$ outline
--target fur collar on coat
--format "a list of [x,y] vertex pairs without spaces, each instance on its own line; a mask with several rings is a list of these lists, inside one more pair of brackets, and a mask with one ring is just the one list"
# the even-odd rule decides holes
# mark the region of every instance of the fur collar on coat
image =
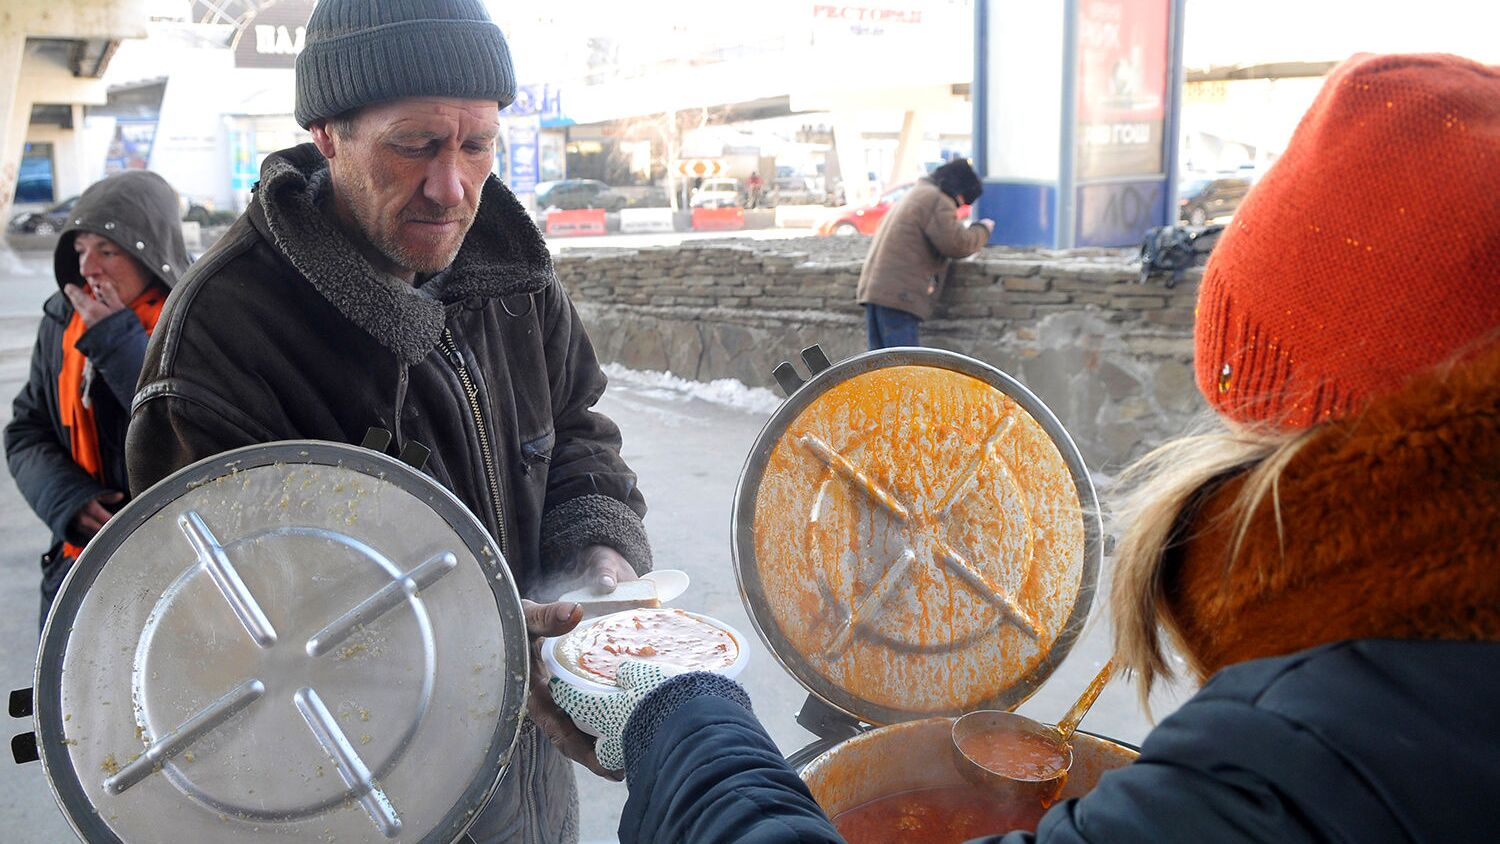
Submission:
[[471,298],[488,299],[541,292],[553,279],[553,263],[542,236],[513,194],[491,175],[484,184],[477,216],[451,266],[418,288],[374,269],[338,230],[319,206],[330,197],[328,163],[311,143],[270,155],[264,164],[256,197],[275,246],[318,292],[348,318],[411,365],[423,359],[436,344],[445,325],[445,305]]

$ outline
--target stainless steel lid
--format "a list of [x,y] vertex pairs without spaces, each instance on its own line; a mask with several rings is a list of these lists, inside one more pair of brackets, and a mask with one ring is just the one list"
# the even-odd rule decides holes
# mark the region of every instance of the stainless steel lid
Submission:
[[511,754],[524,710],[528,646],[519,598],[500,552],[473,516],[438,483],[404,464],[367,449],[318,442],[285,442],[240,449],[188,467],[152,488],[113,519],[85,551],[60,593],[43,635],[35,688],[37,732],[47,775],[70,823],[90,842],[233,841],[267,840],[449,842],[462,833],[492,792]]
[[[941,350],[899,349],[864,354],[818,371],[777,410],[761,433],[746,462],[736,494],[732,537],[736,572],[749,614],[769,648],[800,683],[822,701],[858,719],[877,725],[985,708],[1013,708],[1028,698],[1065,657],[1089,612],[1101,557],[1101,525],[1095,492],[1081,454],[1054,415],[1036,396],[1010,376],[971,358]],[[820,353],[803,355],[816,367],[827,366]]]

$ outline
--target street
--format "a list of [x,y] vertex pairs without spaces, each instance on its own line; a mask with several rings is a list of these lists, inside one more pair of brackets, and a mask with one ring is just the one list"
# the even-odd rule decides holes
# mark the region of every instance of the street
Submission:
[[547,241],[549,249],[554,253],[572,249],[614,248],[642,248],[673,245],[688,241],[727,238],[740,238],[758,240],[776,240],[811,236],[815,233],[812,228],[782,228],[754,229],[731,231],[676,232],[645,234],[612,233],[605,235],[565,237],[549,237]]
[[[624,455],[639,475],[651,510],[646,522],[658,567],[687,571],[693,584],[676,605],[717,617],[747,633],[753,629],[743,605],[731,566],[730,511],[735,487],[744,459],[769,413],[771,399],[762,391],[708,390],[671,379],[614,370],[615,377],[600,406],[624,431]],[[0,626],[11,645],[0,656],[0,677],[9,689],[31,686],[36,634],[38,557],[47,545],[47,531],[22,500],[7,474],[0,483]],[[0,419],[9,420],[9,401],[25,380],[41,302],[54,288],[49,254],[22,254],[19,271],[0,275]],[[17,766],[0,764],[0,825],[8,842],[55,842],[71,840],[71,834],[49,792],[40,765]],[[742,676],[758,714],[781,749],[790,754],[814,739],[793,718],[806,695],[757,639],[748,669]],[[1108,628],[1099,621],[1101,602],[1096,601],[1093,621],[1069,658],[1020,712],[1045,720],[1057,720],[1109,656]],[[1132,687],[1118,679],[1108,687],[1082,728],[1135,744],[1150,728]],[[597,779],[579,768],[584,842],[612,841],[626,794],[625,785]],[[1159,719],[1175,708],[1180,696],[1169,690],[1153,698],[1153,714]],[[10,734],[29,730],[29,723],[12,721]]]

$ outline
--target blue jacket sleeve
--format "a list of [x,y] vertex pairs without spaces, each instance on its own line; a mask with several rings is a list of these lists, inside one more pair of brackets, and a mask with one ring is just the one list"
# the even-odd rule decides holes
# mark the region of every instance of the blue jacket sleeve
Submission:
[[105,384],[123,408],[130,409],[135,394],[146,351],[148,336],[137,315],[129,307],[111,315],[89,327],[79,339],[77,345],[78,349],[93,362]]
[[648,695],[635,710],[623,736],[629,794],[619,829],[621,844],[688,842],[695,844],[769,844],[773,842],[832,844],[842,841],[798,775],[789,766],[749,708],[749,699],[738,685],[717,675],[697,673],[675,677]]

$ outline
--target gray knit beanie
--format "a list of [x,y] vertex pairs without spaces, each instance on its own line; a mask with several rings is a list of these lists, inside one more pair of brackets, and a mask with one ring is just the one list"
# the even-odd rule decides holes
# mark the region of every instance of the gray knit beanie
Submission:
[[296,120],[303,128],[372,103],[418,96],[435,96],[496,100],[502,109],[515,97],[515,78],[507,45],[499,28],[491,21],[481,0],[319,0],[307,25],[305,48],[296,59]]

